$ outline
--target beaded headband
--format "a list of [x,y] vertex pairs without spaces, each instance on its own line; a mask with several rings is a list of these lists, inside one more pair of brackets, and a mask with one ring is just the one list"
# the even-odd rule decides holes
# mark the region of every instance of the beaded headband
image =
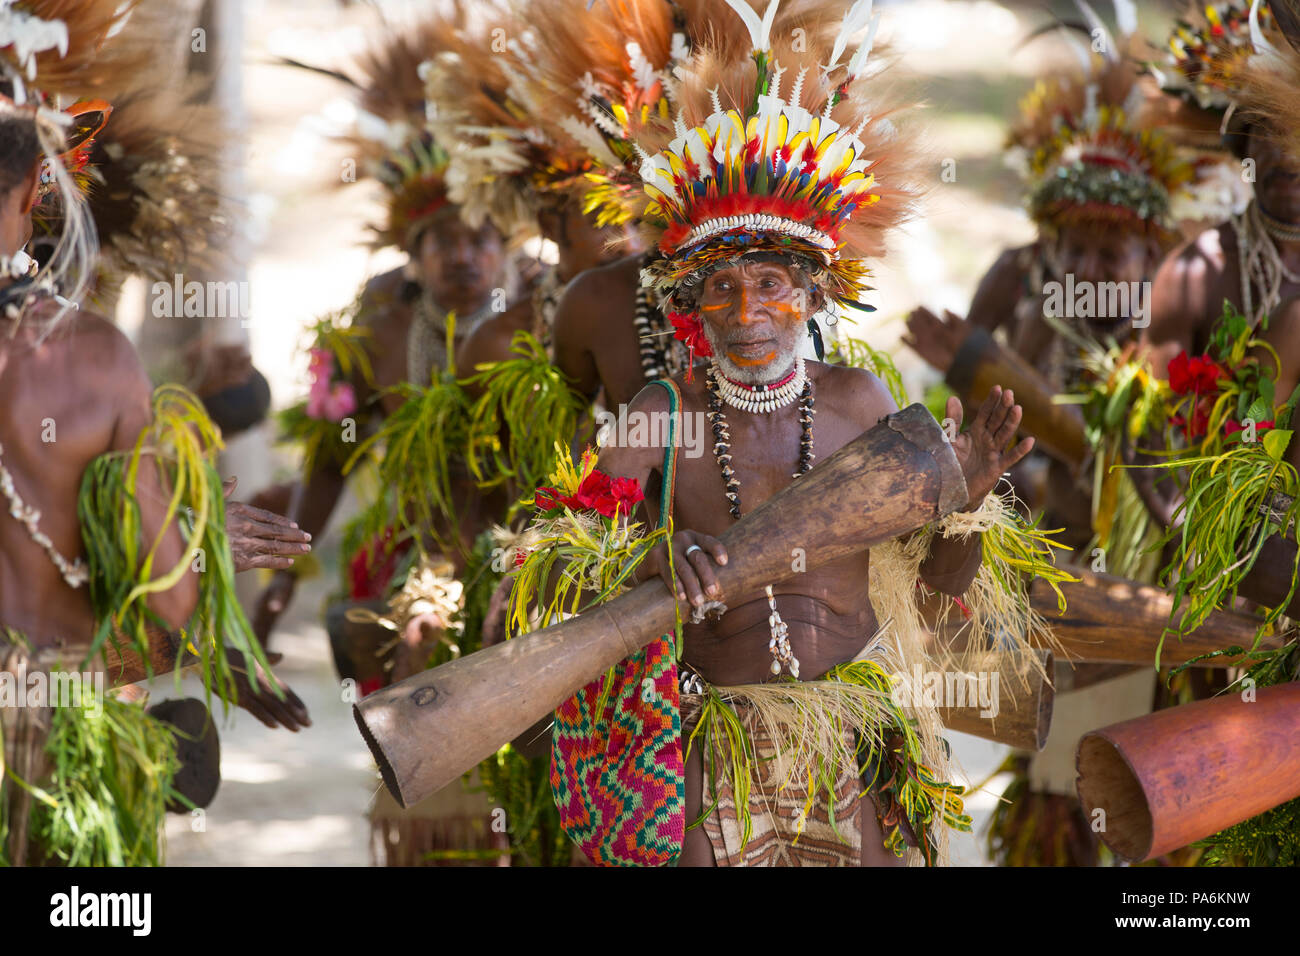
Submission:
[[1160,92],[1149,78],[1145,80],[1136,57],[1136,11],[1124,0],[1115,2],[1120,40],[1117,44],[1090,6],[1078,0],[1091,26],[1104,34],[1104,57],[1080,48],[1084,69],[1040,80],[1020,104],[1020,114],[1008,142],[1024,159],[1029,188],[1028,207],[1033,220],[1049,230],[1087,224],[1121,228],[1167,239],[1173,232],[1173,199],[1193,177],[1192,167],[1158,129]]

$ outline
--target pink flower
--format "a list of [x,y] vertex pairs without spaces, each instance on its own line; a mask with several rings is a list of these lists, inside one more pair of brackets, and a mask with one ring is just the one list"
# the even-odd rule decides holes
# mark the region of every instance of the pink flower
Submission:
[[334,422],[339,422],[357,409],[357,402],[354,389],[350,383],[342,382],[331,385],[326,379],[319,379],[311,385],[307,405],[307,415],[312,418]]

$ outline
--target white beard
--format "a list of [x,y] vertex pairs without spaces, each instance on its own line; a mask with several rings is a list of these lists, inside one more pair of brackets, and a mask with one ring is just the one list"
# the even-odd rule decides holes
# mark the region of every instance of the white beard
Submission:
[[778,381],[790,372],[809,335],[806,324],[802,325],[799,332],[792,340],[779,350],[771,362],[761,366],[739,367],[726,356],[722,344],[713,337],[706,323],[704,332],[713,352],[713,361],[727,378],[735,382],[750,385],[763,385]]

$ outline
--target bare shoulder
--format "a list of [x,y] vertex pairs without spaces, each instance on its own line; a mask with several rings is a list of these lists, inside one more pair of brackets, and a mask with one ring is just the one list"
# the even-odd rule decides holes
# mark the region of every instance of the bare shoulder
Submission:
[[629,476],[644,479],[661,464],[666,446],[668,417],[672,408],[668,392],[663,386],[650,384],[641,389],[628,405],[617,413],[606,410],[598,414],[597,419],[601,441],[600,459],[602,468],[611,474]]
[[1212,304],[1221,299],[1219,284],[1229,263],[1229,256],[1236,246],[1231,227],[1226,224],[1203,232],[1176,247],[1161,264],[1154,279],[1151,326],[1145,335],[1149,342],[1158,344],[1169,341],[1183,342],[1190,347],[1197,327],[1219,313]]
[[1203,272],[1207,269],[1224,265],[1226,252],[1235,249],[1235,236],[1230,226],[1225,224],[1204,231],[1176,246],[1164,259],[1157,273],[1157,281],[1163,276],[1185,276],[1191,273]]
[[148,378],[139,355],[128,337],[111,321],[95,312],[83,308],[76,311],[61,323],[49,340],[51,347],[60,351],[62,357],[70,361],[83,363],[84,374],[95,379],[105,378],[120,385],[148,384]]
[[638,253],[588,270],[577,275],[567,286],[558,304],[556,316],[557,336],[561,325],[568,327],[580,327],[603,322],[612,303],[630,302],[629,292],[639,287],[640,257]]
[[836,413],[850,419],[865,429],[875,425],[884,417],[898,410],[891,393],[878,376],[866,369],[809,361],[807,366],[819,406],[832,408]]
[[510,349],[516,332],[531,329],[533,316],[531,300],[521,299],[505,311],[479,323],[461,346],[456,360],[457,368],[468,374],[476,369],[479,364],[508,360],[515,357]]
[[371,278],[366,282],[361,295],[358,311],[357,319],[360,324],[373,327],[384,325],[392,320],[396,311],[394,307],[405,305],[404,294],[407,283],[403,268],[399,267]]

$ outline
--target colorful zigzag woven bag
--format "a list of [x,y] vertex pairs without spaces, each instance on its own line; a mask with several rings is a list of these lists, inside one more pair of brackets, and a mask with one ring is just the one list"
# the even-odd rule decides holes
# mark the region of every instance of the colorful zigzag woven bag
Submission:
[[[613,668],[613,683],[598,713],[607,674],[592,682],[556,709],[553,733],[551,783],[564,830],[594,863],[611,866],[672,865],[680,854],[685,833],[685,790],[678,675],[674,641],[669,633]],[[660,526],[671,516],[680,394],[673,381],[655,380],[670,393],[670,425],[660,500]]]

